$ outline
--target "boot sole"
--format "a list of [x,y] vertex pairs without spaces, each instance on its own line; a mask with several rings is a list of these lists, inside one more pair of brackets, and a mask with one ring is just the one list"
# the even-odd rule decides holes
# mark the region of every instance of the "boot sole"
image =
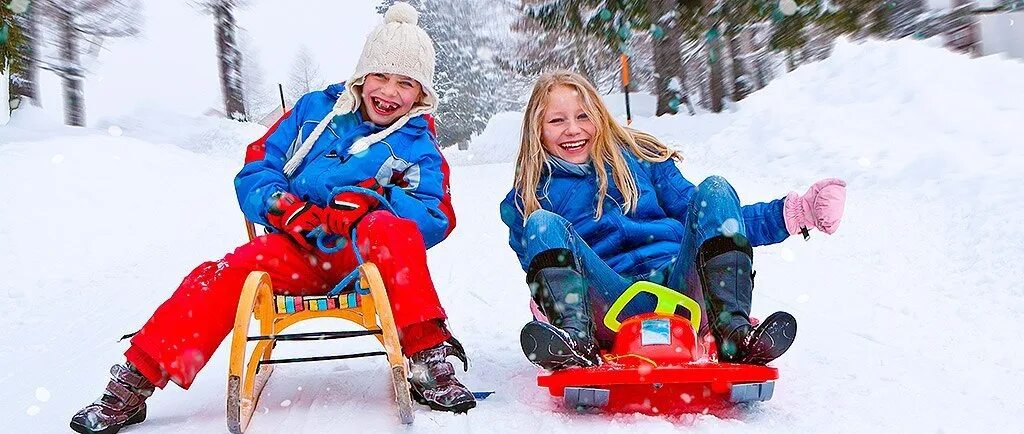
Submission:
[[741,363],[761,365],[765,365],[781,356],[788,350],[795,340],[797,329],[797,322],[791,314],[784,312],[775,312],[767,317],[754,331],[748,353],[742,358]]
[[524,353],[531,362],[545,370],[553,371],[576,367],[590,367],[595,365],[578,353],[565,341],[563,336],[552,325],[537,321],[532,321],[524,326],[521,332],[521,346]]
[[452,412],[458,414],[466,414],[470,409],[475,408],[476,404],[475,400],[468,401],[449,407],[443,406],[432,402],[426,399],[414,388],[410,387],[410,393],[413,399],[419,404],[427,406],[433,410],[438,411]]
[[70,428],[75,431],[82,434],[115,434],[125,427],[131,425],[143,422],[146,418],[146,409],[142,408],[141,410],[126,420],[123,424],[115,425],[106,428],[106,429],[95,431],[83,425],[78,424],[74,422],[70,422]]

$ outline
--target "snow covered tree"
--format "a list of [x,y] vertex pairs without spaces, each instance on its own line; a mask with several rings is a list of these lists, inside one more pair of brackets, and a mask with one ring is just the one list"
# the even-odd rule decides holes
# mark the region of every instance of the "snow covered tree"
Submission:
[[14,73],[20,70],[22,66],[21,48],[25,43],[20,27],[15,20],[15,14],[13,10],[0,4],[0,125],[7,123],[10,113],[11,90],[12,86],[11,79]]
[[527,16],[520,16],[511,24],[512,38],[497,54],[497,62],[501,68],[518,76],[527,88],[533,80],[543,72],[558,69],[566,69],[575,71],[588,78],[599,90],[606,92],[619,88],[619,66],[618,53],[604,44],[600,39],[582,32],[561,29],[549,30]]
[[84,126],[86,121],[83,79],[87,71],[82,60],[82,55],[91,53],[96,56],[105,38],[134,36],[139,33],[142,21],[140,1],[136,0],[36,0],[34,5],[47,26],[46,40],[55,42],[57,49],[57,58],[44,60],[42,68],[53,71],[62,79],[64,99],[65,124],[76,126]]
[[889,29],[888,36],[892,38],[901,38],[913,35],[916,31],[916,27],[915,23],[919,20],[926,10],[924,0],[888,0],[891,9],[888,18],[888,25]]
[[319,67],[306,47],[301,46],[294,59],[290,70],[287,84],[285,86],[285,92],[286,104],[291,105],[302,96],[312,91],[322,89],[325,83],[320,74]]
[[[493,22],[486,8],[470,5],[464,0],[415,0],[410,2],[420,13],[418,25],[423,28],[434,41],[437,55],[434,86],[439,98],[439,107],[435,113],[439,144],[443,147],[455,145],[465,148],[473,136],[483,130],[492,115],[505,107],[507,96],[502,93],[507,82],[505,74],[499,69],[493,60],[494,37],[487,31]],[[378,9],[381,14],[392,4],[394,0],[385,0]]]
[[244,5],[245,0],[202,0],[196,4],[205,12],[213,16],[215,29],[219,73],[226,114],[228,118],[238,120],[248,120],[248,114],[244,102],[242,73],[243,63],[242,55],[237,45],[236,38],[237,26],[234,15],[237,8]]
[[239,32],[238,37],[238,48],[242,55],[241,76],[241,87],[243,98],[243,103],[249,114],[250,120],[259,121],[272,112],[282,113],[280,110],[277,86],[268,85],[264,77],[264,71],[259,62],[259,51],[245,32]]
[[[37,81],[39,65],[38,60],[40,53],[39,45],[42,36],[39,29],[39,21],[38,6],[33,5],[26,0],[19,0],[25,8],[22,12],[18,13],[20,9],[11,9],[17,13],[14,17],[15,27],[19,27],[23,40],[18,49],[21,65],[20,70],[12,71],[11,79],[11,96],[20,102],[24,99],[29,99],[33,105],[40,106],[40,101]],[[15,6],[15,2],[11,2],[11,7]]]
[[697,11],[697,7],[679,7],[683,3],[672,0],[655,0],[650,3],[651,13],[654,18],[651,28],[651,34],[653,46],[654,78],[654,91],[657,96],[656,115],[669,114],[676,114],[680,105],[685,103],[689,109],[690,114],[694,114],[686,86],[687,77],[681,44],[687,27],[693,25]]

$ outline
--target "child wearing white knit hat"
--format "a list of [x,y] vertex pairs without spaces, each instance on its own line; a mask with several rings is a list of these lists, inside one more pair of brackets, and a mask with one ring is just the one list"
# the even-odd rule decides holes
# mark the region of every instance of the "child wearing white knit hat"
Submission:
[[[384,130],[358,140],[349,148],[349,153],[356,154],[399,129],[411,118],[433,112],[438,101],[433,85],[436,53],[431,39],[422,28],[418,27],[418,13],[409,3],[397,2],[384,15],[385,23],[377,27],[367,36],[361,56],[354,72],[346,84],[346,89],[338,98],[332,110],[305,140],[286,165],[285,171],[290,174],[301,162],[325,128],[330,119],[337,115],[353,112],[359,109],[377,125],[386,126]],[[390,98],[379,95],[382,82],[397,80],[399,88],[407,91]],[[362,92],[367,87],[371,92]]]
[[[231,329],[244,280],[252,270],[269,273],[275,294],[323,295],[339,284],[359,263],[354,250],[380,270],[402,349],[410,364],[411,397],[435,410],[463,413],[476,406],[474,396],[455,376],[455,368],[445,359],[456,355],[468,370],[464,349],[445,325],[446,316],[427,268],[426,249],[444,240],[456,225],[448,187],[448,167],[436,144],[428,116],[439,102],[432,85],[436,54],[429,36],[417,25],[418,13],[406,3],[396,3],[385,13],[385,21],[369,34],[356,69],[349,80],[303,96],[266,136],[249,145],[245,164],[235,179],[236,193],[244,216],[270,230],[214,262],[204,262],[194,269],[133,337],[124,362],[111,368],[111,379],[101,398],[73,415],[70,428],[83,433],[112,432],[145,419],[147,397],[172,381],[186,390]],[[317,229],[330,236],[352,239],[338,252],[320,248],[306,236]],[[341,188],[354,186],[364,187],[363,194]]]

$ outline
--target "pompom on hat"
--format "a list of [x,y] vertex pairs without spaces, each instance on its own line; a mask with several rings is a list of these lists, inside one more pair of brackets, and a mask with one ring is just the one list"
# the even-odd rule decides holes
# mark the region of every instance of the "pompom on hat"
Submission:
[[401,128],[413,117],[433,112],[439,102],[433,86],[436,53],[433,42],[427,33],[417,25],[419,14],[409,3],[397,2],[384,13],[384,23],[378,26],[367,36],[362,53],[354,72],[345,85],[345,89],[339,96],[332,110],[315,128],[285,165],[285,174],[289,176],[296,170],[331,120],[336,116],[356,111],[360,108],[362,86],[365,76],[371,73],[384,73],[405,75],[420,83],[425,95],[411,110],[382,131],[356,140],[349,149],[349,154],[357,154]]

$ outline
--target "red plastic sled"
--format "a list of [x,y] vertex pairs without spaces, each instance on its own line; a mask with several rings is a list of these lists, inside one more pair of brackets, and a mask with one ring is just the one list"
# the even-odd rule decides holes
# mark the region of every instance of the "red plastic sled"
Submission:
[[[613,304],[604,320],[604,325],[617,333],[612,350],[604,354],[605,363],[595,368],[575,368],[538,375],[538,385],[549,389],[552,396],[562,397],[565,407],[579,411],[596,410],[607,412],[637,412],[651,415],[716,412],[733,407],[736,403],[769,400],[773,395],[774,381],[778,379],[778,369],[770,367],[717,362],[714,340],[709,334],[698,340],[696,331],[700,324],[700,307],[695,301],[670,289],[648,282],[636,282]],[[632,317],[620,324],[616,318],[628,302],[640,292],[652,293],[659,298],[655,312]],[[673,314],[680,304],[692,313],[690,320]]]

